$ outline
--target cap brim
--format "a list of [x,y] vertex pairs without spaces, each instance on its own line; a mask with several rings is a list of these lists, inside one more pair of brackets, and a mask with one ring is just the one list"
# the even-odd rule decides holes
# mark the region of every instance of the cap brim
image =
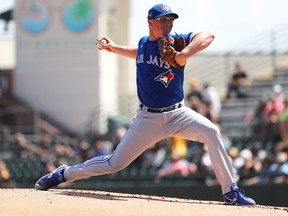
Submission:
[[162,14],[155,17],[156,18],[157,18],[169,15],[176,19],[179,18],[178,14],[174,13],[165,13],[167,14]]

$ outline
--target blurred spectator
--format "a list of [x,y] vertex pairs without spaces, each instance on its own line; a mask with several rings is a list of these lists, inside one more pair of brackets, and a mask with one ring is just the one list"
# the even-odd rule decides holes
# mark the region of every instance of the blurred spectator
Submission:
[[142,165],[146,167],[150,167],[159,168],[162,166],[166,158],[167,152],[166,146],[167,146],[166,140],[162,140],[154,145],[144,152],[143,156],[142,157]]
[[20,133],[16,133],[14,136],[14,141],[11,146],[11,149],[14,154],[17,158],[25,158],[30,156],[34,154],[33,153],[32,151],[28,149],[28,146],[26,138],[24,134]]
[[175,137],[171,137],[170,140],[170,148],[171,152],[177,152],[177,156],[178,155],[183,158],[185,158],[187,155],[188,150],[187,147],[187,140],[183,139],[185,138]]
[[[255,169],[251,168],[252,163],[251,162],[246,165],[246,168],[245,166],[245,162],[248,158],[249,161],[251,158],[251,154],[246,150],[244,150],[244,154],[242,151],[242,156],[241,158],[243,163],[241,167],[245,168],[246,173],[240,173],[241,175],[241,183],[245,185],[249,185],[261,184],[270,183],[270,179],[271,177],[269,174],[269,169],[272,163],[271,155],[266,152],[266,151],[262,149],[257,149],[259,150],[254,151],[253,158],[254,161],[256,161]],[[247,165],[249,165],[250,163],[250,169]],[[240,161],[240,164],[238,163],[239,166],[241,163]]]
[[235,64],[235,65],[233,74],[229,83],[228,84],[227,93],[226,98],[229,98],[233,95],[231,94],[235,94],[237,98],[241,98],[246,96],[248,88],[250,87],[250,82],[246,73],[238,63]]
[[280,134],[278,121],[278,117],[280,110],[275,107],[276,104],[275,103],[273,99],[269,99],[267,102],[263,112],[263,117],[264,121],[262,125],[263,134],[261,134],[261,140],[266,146],[268,142],[277,143],[280,139]]
[[288,174],[288,164],[287,159],[288,161],[287,153],[285,152],[278,152],[276,156],[276,161],[269,167],[269,171],[272,176],[274,176],[273,181],[273,183],[282,183],[286,181]]
[[202,100],[195,96],[194,96],[190,98],[189,103],[189,107],[195,111],[203,115],[204,114],[206,114],[206,110],[208,110],[207,105],[205,105],[202,101]]
[[113,149],[115,149],[118,144],[122,139],[126,133],[129,126],[127,125],[125,126],[121,126],[117,127],[117,129],[115,131],[115,135],[113,145],[114,145]]
[[232,147],[227,150],[227,152],[233,168],[234,177],[237,182],[239,181],[238,168],[243,165],[243,161],[238,159],[240,158],[239,155],[239,151],[237,147],[232,146]]
[[15,187],[16,185],[15,183],[11,178],[9,170],[8,170],[4,161],[0,160],[0,188]]
[[38,156],[45,158],[53,157],[57,156],[55,153],[54,144],[53,146],[51,142],[47,135],[41,135],[40,142],[39,140],[39,145],[34,144],[27,140],[24,134],[20,133],[16,133],[14,136],[16,141],[12,143],[11,148],[16,157],[21,158],[25,158],[37,155]]
[[249,124],[251,125],[252,135],[252,140],[255,141],[259,141],[261,140],[261,136],[263,136],[263,133],[267,133],[264,130],[264,124],[265,120],[264,116],[264,112],[268,99],[267,99],[263,97],[262,98],[259,102],[254,111],[248,113],[244,118],[243,123],[245,124]]
[[185,98],[185,102],[187,106],[196,111],[197,111],[197,102],[202,101],[202,95],[201,90],[198,89],[198,83],[197,79],[193,77],[189,80],[189,84],[190,88],[188,93]]
[[4,161],[0,160],[0,181],[7,180],[10,178],[10,174],[8,170]]
[[266,149],[268,142],[274,143],[278,142],[281,138],[280,136],[279,123],[278,118],[281,111],[283,111],[284,106],[280,105],[279,100],[277,103],[275,100],[274,93],[272,96],[268,97],[263,97],[263,98],[259,103],[254,112],[248,113],[243,120],[245,124],[249,124],[251,125],[252,133],[252,137],[254,141],[259,141]]
[[243,165],[237,169],[240,177],[239,181],[244,185],[252,185],[257,183],[258,182],[258,178],[255,178],[256,174],[260,172],[262,168],[261,162],[259,161],[257,157],[250,149],[246,148],[241,150],[239,155],[243,160]]
[[278,84],[275,84],[272,89],[272,91],[271,98],[268,100],[262,113],[264,121],[262,125],[264,132],[263,132],[261,141],[265,144],[269,142],[273,144],[278,142],[281,141],[281,134],[279,124],[279,117],[280,113],[284,110],[284,106],[285,96],[282,91],[282,86]]
[[54,150],[54,145],[52,144],[50,135],[43,133],[41,134],[40,135],[39,142],[39,146],[42,150],[46,152],[46,154],[53,154]]
[[44,171],[44,173],[48,173],[52,172],[57,168],[54,163],[49,160],[47,161],[45,161],[43,165]]
[[191,100],[193,100],[194,108],[195,111],[204,116],[208,119],[214,123],[217,123],[215,117],[213,112],[212,114],[211,103],[207,101],[205,102],[201,100],[199,100],[199,99],[195,97]]
[[209,105],[209,110],[211,114],[212,122],[218,122],[222,106],[220,97],[216,89],[208,83],[207,82],[203,84],[202,95],[202,100],[205,104]]
[[228,150],[228,154],[232,161],[232,164],[235,169],[238,169],[243,166],[244,163],[244,159],[239,157],[239,150],[238,148],[233,146],[234,147],[232,147]]
[[76,161],[83,162],[87,160],[88,158],[88,154],[90,146],[89,142],[85,141],[81,138],[80,137],[76,137],[74,140],[75,142],[72,146],[76,159],[75,162],[77,163]]
[[210,157],[207,150],[207,146],[205,145],[203,145],[204,149],[204,150],[201,160],[201,168],[202,172],[210,174],[209,173],[215,172],[213,170],[212,163],[210,159]]
[[105,155],[107,155],[111,154],[112,150],[112,143],[103,136],[99,136],[94,142],[94,147],[93,145],[90,151],[89,149],[88,155],[88,159],[90,159],[94,157]]
[[221,134],[221,135],[223,142],[224,146],[227,152],[232,146],[232,144],[233,144],[231,139],[227,134],[225,129],[219,125],[218,126],[220,130]]
[[281,138],[281,145],[285,147],[286,145],[288,146],[287,140],[288,132],[288,102],[288,98],[287,96],[284,102],[284,107],[283,111],[279,113],[279,127]]
[[203,148],[204,144],[196,141],[187,141],[188,152],[187,153],[186,159],[198,165],[199,166],[202,156],[203,152],[204,152]]
[[189,81],[190,89],[188,93],[185,98],[185,104],[192,109],[197,112],[204,116],[213,122],[218,122],[221,109],[221,101],[217,92],[216,89],[207,83],[203,84],[203,88],[201,91],[198,87],[197,79],[192,77]]
[[45,134],[40,134],[40,136],[39,140],[37,144],[33,144],[33,143],[27,141],[26,144],[27,148],[35,154],[44,158],[54,157],[55,158],[54,154],[53,156],[54,151],[54,147],[51,142],[49,135],[44,133]]
[[284,107],[285,95],[282,91],[282,86],[279,84],[275,84],[274,86],[273,84],[273,89],[272,98],[274,103],[273,107],[275,111],[274,112],[278,114],[279,113],[283,111]]
[[207,145],[203,144],[203,151],[201,157],[202,155],[200,162],[199,166],[198,166],[200,171],[205,175],[205,181],[206,185],[211,186],[215,185],[219,185],[219,183],[216,178],[212,163],[209,155]]
[[270,167],[273,163],[272,155],[267,153],[263,159],[264,160],[260,160],[262,167],[261,171],[258,175],[258,181],[254,184],[267,184],[272,183],[270,169]]
[[190,175],[191,173],[195,173],[197,170],[197,165],[188,161],[180,156],[177,151],[173,151],[171,154],[171,156],[170,161],[165,162],[162,168],[158,170],[157,175],[157,177],[160,177],[169,175],[173,175],[182,177],[186,177]]
[[58,143],[54,143],[54,148],[53,155],[55,155],[55,156],[60,158],[61,157],[75,157],[75,154],[73,148],[68,144],[66,144],[62,142]]

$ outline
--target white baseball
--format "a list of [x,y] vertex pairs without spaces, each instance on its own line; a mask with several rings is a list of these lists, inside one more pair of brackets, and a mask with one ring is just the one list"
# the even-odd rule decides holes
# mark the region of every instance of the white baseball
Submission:
[[100,49],[101,48],[107,44],[106,40],[102,39],[100,41],[99,39],[97,45]]

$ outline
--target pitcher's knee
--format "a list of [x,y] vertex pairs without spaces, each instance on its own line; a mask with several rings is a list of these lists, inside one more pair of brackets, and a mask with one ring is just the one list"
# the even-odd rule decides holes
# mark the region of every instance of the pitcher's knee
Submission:
[[213,124],[213,125],[208,126],[210,127],[205,128],[205,134],[209,136],[216,136],[221,134],[220,131],[219,127]]
[[110,169],[111,173],[114,173],[122,170],[128,166],[129,165],[119,164],[114,165],[108,164],[110,165]]

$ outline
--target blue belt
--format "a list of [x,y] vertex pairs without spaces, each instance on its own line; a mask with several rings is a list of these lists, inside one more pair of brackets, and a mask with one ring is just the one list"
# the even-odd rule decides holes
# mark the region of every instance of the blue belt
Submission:
[[174,110],[183,106],[181,103],[177,103],[179,104],[175,104],[168,107],[162,108],[151,108],[146,106],[142,104],[140,104],[140,106],[141,110],[150,112],[155,113],[161,113],[170,111]]

